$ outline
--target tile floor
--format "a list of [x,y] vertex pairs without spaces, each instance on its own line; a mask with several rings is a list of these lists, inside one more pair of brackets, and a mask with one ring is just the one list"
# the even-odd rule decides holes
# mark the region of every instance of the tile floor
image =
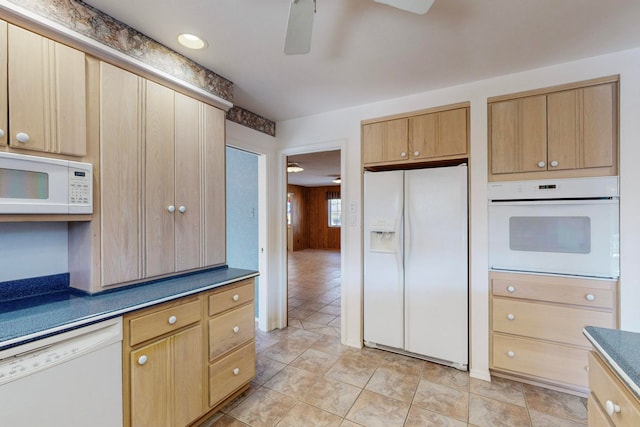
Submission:
[[470,378],[468,373],[428,362],[374,349],[356,349],[340,344],[340,253],[333,251],[306,250],[289,254],[289,328],[267,333],[256,331],[257,361],[257,375],[249,390],[207,421],[203,426],[277,426],[281,427],[324,426],[406,426],[459,426],[496,427],[500,426],[565,427],[587,426],[586,399],[494,377],[491,383]]

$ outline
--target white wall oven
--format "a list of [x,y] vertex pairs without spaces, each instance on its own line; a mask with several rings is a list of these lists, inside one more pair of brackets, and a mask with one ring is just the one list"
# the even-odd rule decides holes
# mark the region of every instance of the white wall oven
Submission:
[[619,194],[617,177],[584,178],[530,181],[494,182],[489,184],[489,261],[491,269],[496,270],[548,273],[607,278],[619,278]]

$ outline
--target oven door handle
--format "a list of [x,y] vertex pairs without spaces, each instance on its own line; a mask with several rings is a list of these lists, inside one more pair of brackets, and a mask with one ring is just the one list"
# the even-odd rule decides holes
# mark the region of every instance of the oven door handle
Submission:
[[600,205],[615,204],[619,203],[618,197],[612,197],[610,198],[586,199],[559,199],[551,200],[547,199],[529,200],[489,200],[489,206],[543,206],[566,205]]

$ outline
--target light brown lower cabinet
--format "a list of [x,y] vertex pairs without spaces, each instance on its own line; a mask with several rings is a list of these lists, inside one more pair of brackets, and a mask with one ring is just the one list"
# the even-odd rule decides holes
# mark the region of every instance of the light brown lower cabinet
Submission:
[[490,359],[490,368],[493,375],[510,378],[580,395],[588,395],[588,354],[591,346],[581,331],[587,326],[595,326],[613,328],[617,327],[617,281],[611,280],[553,276],[549,275],[499,272],[491,272]]
[[589,384],[591,391],[588,400],[588,427],[635,427],[640,426],[640,401],[607,365],[598,354],[592,351],[589,355]]
[[214,412],[226,402],[245,390],[249,383],[255,376],[255,321],[253,296],[254,280],[250,279],[213,290],[161,304],[124,315],[123,367],[124,427],[152,426],[157,427],[180,427],[194,425]]

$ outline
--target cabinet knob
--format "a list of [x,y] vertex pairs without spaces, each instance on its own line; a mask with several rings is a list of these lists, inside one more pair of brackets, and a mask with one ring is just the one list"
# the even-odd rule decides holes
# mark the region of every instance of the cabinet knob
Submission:
[[420,152],[418,151],[416,151],[413,153],[415,157],[418,157],[420,154]]
[[509,293],[514,293],[516,289],[514,286],[509,286],[508,285],[507,290]]
[[182,213],[186,212],[186,207],[184,206],[180,206],[178,209],[180,213]]
[[510,320],[514,320],[515,318],[516,317],[512,314],[511,313],[507,314],[507,319]]
[[177,317],[173,315],[168,318],[168,323],[172,325],[176,323],[177,321]]
[[141,355],[138,359],[138,361],[137,361],[139,365],[143,365],[147,363],[148,359],[147,355]]
[[586,300],[591,302],[594,301],[595,301],[595,296],[592,294],[586,294],[585,297]]
[[29,135],[21,132],[16,134],[16,138],[18,142],[23,143],[27,143],[30,139]]
[[238,368],[234,368],[233,372],[234,376],[235,376],[239,375],[240,371],[240,369]]
[[172,213],[175,212],[175,206],[171,205],[169,205],[167,209],[168,211],[168,212]]
[[507,353],[508,357],[513,358],[515,357],[515,352],[511,351],[508,351]]
[[557,167],[558,165],[558,161],[554,161],[556,160],[552,161],[551,160],[550,165],[552,167]]
[[3,138],[5,135],[5,131],[2,129],[0,129],[0,138]]
[[407,153],[403,151],[403,152],[400,153],[400,155],[402,158],[406,157]]
[[234,326],[233,331],[233,332],[237,334],[238,333],[239,333],[240,328],[238,326]]
[[240,299],[238,294],[235,294],[232,299],[236,302],[240,300],[238,299]]
[[539,161],[541,162],[537,162],[539,163],[537,164],[539,168],[544,168],[546,165],[547,164],[543,161]]
[[607,400],[605,404],[605,408],[607,413],[611,416],[615,413],[620,413],[621,411],[621,407],[610,400]]

